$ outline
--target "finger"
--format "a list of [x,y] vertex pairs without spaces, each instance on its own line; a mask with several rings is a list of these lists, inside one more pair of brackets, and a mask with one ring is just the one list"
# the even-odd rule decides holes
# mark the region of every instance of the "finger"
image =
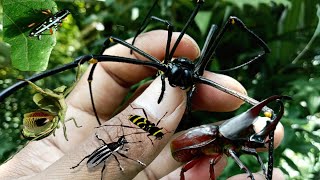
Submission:
[[[227,112],[235,110],[240,107],[243,103],[243,101],[235,97],[210,86],[202,84],[198,84],[196,91],[192,98],[192,106],[193,110],[203,110],[217,112]],[[237,91],[242,94],[247,94],[243,86],[237,81],[231,77],[224,75],[210,72],[206,72],[204,75],[205,77],[222,85],[227,88]],[[133,99],[147,87],[147,84],[144,84],[136,90],[139,92],[135,92],[132,98]]]
[[[121,119],[122,124],[125,125],[136,127],[136,126],[128,120],[129,115],[136,115],[145,116],[141,109],[134,109],[131,107],[136,107],[143,108],[149,121],[155,123],[166,114],[158,126],[167,130],[172,133],[165,134],[161,140],[153,140],[153,145],[146,134],[139,134],[127,135],[126,138],[128,142],[143,141],[139,143],[129,143],[125,145],[130,149],[126,152],[122,151],[126,155],[132,159],[139,160],[146,164],[148,164],[159,154],[161,150],[167,143],[182,117],[185,109],[185,101],[186,93],[178,88],[172,88],[167,83],[166,97],[159,105],[154,97],[158,97],[160,93],[158,89],[161,89],[161,82],[158,77],[144,92],[141,96],[140,96],[127,108],[119,114],[107,122],[109,124],[119,124]],[[101,175],[101,165],[93,168],[88,169],[86,166],[86,160],[74,169],[69,169],[79,163],[81,159],[89,155],[95,150],[100,147],[102,143],[95,137],[95,132],[91,132],[90,136],[84,143],[79,145],[43,172],[36,177],[39,178],[45,178],[59,177],[67,174],[68,178],[95,179],[99,179]],[[122,167],[125,168],[123,172],[119,170],[118,162],[111,155],[106,162],[106,167],[103,173],[108,175],[108,179],[132,179],[143,167],[138,163],[115,154],[118,158]],[[123,134],[130,134],[135,132],[138,130],[122,127],[112,127],[108,126],[100,128],[94,130],[98,135],[108,143],[115,142]]]
[[[209,163],[212,158],[208,157],[201,157],[201,161],[186,172],[184,173],[185,179],[210,179],[210,171],[209,173],[210,168],[210,164]],[[225,156],[221,158],[214,167],[214,171],[216,179],[218,177],[219,177],[227,163]],[[177,168],[177,169],[166,176],[163,177],[162,180],[169,179],[177,179],[180,177],[181,169],[182,167]]]
[[[284,180],[285,178],[285,177],[281,170],[277,168],[274,168],[273,171],[273,178],[271,179],[276,180]],[[229,178],[227,179],[229,180],[247,180],[248,178],[248,174],[241,174],[233,176]],[[254,178],[257,180],[265,180],[265,177],[262,172],[257,172],[259,173],[253,173]]]
[[63,154],[59,149],[54,147],[47,139],[43,139],[45,140],[29,142],[27,147],[23,148],[16,154],[11,159],[0,166],[0,173],[1,179],[34,179],[31,177],[45,169],[62,156]]
[[[93,75],[92,88],[93,89],[94,101],[96,105],[97,111],[102,118],[108,118],[120,104],[127,93],[130,86],[155,73],[154,69],[140,65],[135,65],[127,63],[104,62],[102,63],[98,63],[97,67]],[[167,31],[159,30],[153,31],[138,36],[135,46],[158,59],[163,59],[165,52],[165,47],[167,36]],[[68,102],[73,106],[87,112],[92,112],[92,107],[90,101],[89,90],[87,79],[89,72],[91,68],[89,68],[80,81],[74,91],[68,98]],[[182,56],[182,55],[191,59],[195,59],[199,54],[199,48],[195,42],[189,36],[185,35],[180,43],[174,55],[177,56]],[[133,58],[146,59],[134,53],[130,55],[130,49],[119,44],[118,44],[106,50],[104,54],[109,55],[113,55],[123,57],[128,57]],[[171,47],[177,38],[180,33],[173,33]],[[129,42],[133,39],[130,39]]]

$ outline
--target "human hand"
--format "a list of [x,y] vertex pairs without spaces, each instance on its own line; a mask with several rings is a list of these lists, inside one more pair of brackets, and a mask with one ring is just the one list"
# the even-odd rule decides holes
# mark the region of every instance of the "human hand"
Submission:
[[[67,97],[68,109],[66,119],[73,117],[82,128],[76,128],[72,122],[66,122],[69,141],[65,141],[62,128],[56,130],[56,135],[37,141],[31,142],[8,162],[0,167],[1,179],[69,179],[73,178],[82,179],[100,179],[103,163],[91,169],[86,168],[86,160],[74,169],[69,169],[79,163],[81,159],[89,155],[103,144],[96,138],[96,134],[108,143],[115,141],[122,135],[122,128],[125,134],[134,133],[133,129],[128,129],[117,126],[111,126],[98,128],[91,104],[90,99],[87,80],[88,75],[87,71],[71,94]],[[120,171],[118,164],[114,157],[110,156],[106,163],[106,168],[103,174],[104,179],[147,179],[179,179],[180,168],[181,164],[175,161],[171,156],[169,142],[184,113],[186,105],[186,93],[178,88],[173,88],[169,85],[166,86],[165,96],[160,104],[156,103],[161,91],[161,82],[158,77],[146,90],[130,104],[134,107],[144,108],[150,121],[155,123],[165,114],[159,125],[168,131],[161,140],[153,140],[153,145],[145,134],[135,134],[125,137],[129,142],[143,141],[139,143],[130,143],[126,145],[130,149],[124,154],[133,159],[137,159],[148,165],[144,170],[140,164],[122,157],[118,158],[125,171]],[[94,99],[100,119],[106,121],[104,124],[131,125],[127,115],[136,114],[143,116],[142,112],[130,106],[110,120],[129,90],[130,86],[155,73],[154,69],[142,66],[123,63],[105,62],[107,63],[99,63],[94,74],[92,83]],[[217,111],[231,111],[236,109],[241,105],[242,101],[206,85],[199,85],[197,91],[193,97],[193,107],[198,110]],[[159,59],[164,59],[167,31],[153,31],[139,36],[135,44],[139,48]],[[183,56],[194,60],[199,54],[199,48],[191,38],[185,35],[175,52],[175,56]],[[227,76],[206,72],[205,77],[244,94],[246,90],[235,80]],[[186,179],[209,179],[209,160],[204,157],[203,161],[186,173]],[[144,59],[144,58],[134,53],[130,56],[129,49],[120,45],[116,45],[106,50],[105,54]],[[226,164],[226,160],[224,156],[215,167],[216,177],[221,173]],[[282,138],[283,128],[277,128],[275,135],[276,142],[280,142]],[[276,169],[274,179],[283,179],[282,173]],[[172,41],[173,43],[180,33],[174,33]],[[247,178],[246,174],[240,176]],[[257,179],[262,176],[257,175]]]

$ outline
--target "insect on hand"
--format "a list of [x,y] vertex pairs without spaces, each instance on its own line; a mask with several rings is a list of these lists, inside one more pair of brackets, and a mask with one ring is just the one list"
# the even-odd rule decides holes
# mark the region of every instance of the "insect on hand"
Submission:
[[26,138],[32,140],[38,140],[46,137],[53,133],[54,135],[56,129],[59,128],[59,122],[62,125],[64,133],[65,139],[68,140],[66,130],[65,122],[72,120],[75,124],[77,128],[82,126],[78,126],[74,118],[71,118],[65,121],[65,117],[67,109],[67,105],[65,101],[65,98],[71,91],[75,86],[77,82],[80,77],[80,65],[78,65],[78,71],[76,77],[76,82],[69,88],[62,86],[57,88],[53,90],[47,89],[43,89],[35,84],[28,80],[22,80],[27,82],[33,89],[38,92],[33,96],[33,100],[39,108],[39,110],[24,114],[22,135]]
[[[148,133],[147,137],[148,137],[152,144],[153,144],[153,142],[151,138],[148,136],[154,136],[156,140],[161,140],[166,133],[168,133],[168,131],[165,133],[161,130],[165,128],[158,127],[158,126],[161,121],[165,116],[167,113],[164,114],[162,118],[160,118],[156,124],[150,121],[144,109],[142,108],[137,108],[133,107],[130,103],[130,106],[134,109],[141,109],[144,115],[144,117],[139,115],[129,115],[128,120],[129,120],[138,127],[133,127],[125,125],[120,125],[123,127],[129,128],[140,129],[144,130],[144,132],[137,132],[140,134],[144,133]],[[113,125],[101,125],[104,126],[115,126]]]
[[[208,63],[212,58],[219,43],[227,29],[234,25],[239,27],[239,29],[245,32],[263,49],[262,52],[245,63],[233,68],[226,70],[233,70],[244,66],[260,58],[270,51],[265,42],[249,29],[245,25],[239,18],[231,16],[222,28],[219,33],[216,33],[218,27],[213,24],[209,32],[199,58],[196,62],[192,62],[190,59],[183,57],[179,57],[172,60],[173,55],[183,36],[198,12],[204,1],[200,0],[196,0],[196,6],[174,44],[172,48],[170,47],[173,30],[173,26],[168,21],[152,16],[150,17],[151,12],[158,0],[156,0],[144,21],[141,27],[138,31],[131,44],[119,38],[111,36],[104,42],[104,49],[109,47],[111,43],[118,43],[130,49],[131,52],[134,52],[145,57],[149,61],[143,61],[136,59],[127,58],[123,57],[106,55],[93,55],[83,56],[84,61],[88,61],[93,64],[88,77],[89,89],[94,112],[96,110],[93,100],[92,87],[93,74],[98,62],[108,61],[123,62],[148,66],[152,67],[160,71],[162,84],[161,92],[158,99],[158,103],[162,102],[165,92],[165,79],[167,79],[171,87],[179,87],[184,90],[187,90],[187,102],[186,115],[191,111],[191,98],[196,89],[196,84],[202,83],[211,86],[247,102],[253,105],[259,104],[259,102],[245,95],[225,87],[202,76]],[[158,59],[143,51],[133,45],[139,33],[143,31],[152,19],[166,25],[168,33],[164,59],[163,63]],[[265,106],[264,111],[270,111],[270,109]]]
[[[281,99],[291,99],[286,96],[272,96],[253,107],[247,111],[237,116],[225,121],[221,125],[209,124],[195,127],[188,130],[176,138],[171,143],[171,149],[172,155],[176,161],[187,163],[181,168],[180,179],[185,180],[184,173],[190,169],[199,162],[201,157],[206,156],[211,157],[210,164],[210,179],[215,179],[214,166],[224,154],[234,159],[241,169],[245,171],[252,180],[254,178],[250,170],[243,164],[239,158],[240,154],[245,154],[252,155],[256,157],[267,179],[271,179],[272,174],[272,170],[269,170],[267,175],[264,165],[255,148],[264,148],[268,142],[266,139],[270,132],[274,131],[284,112],[284,106]],[[276,99],[281,108],[277,114],[272,114],[270,122],[259,132],[255,134],[253,127],[254,121],[259,120],[258,116],[264,106]],[[273,163],[273,156],[271,160]]]
[[[48,17],[42,22],[38,24],[33,28],[29,34],[30,37],[38,37],[39,41],[41,39],[41,35],[47,30],[50,30],[50,34],[53,34],[52,28],[54,28],[56,31],[58,27],[62,22],[62,20],[66,18],[70,13],[70,11],[65,9],[53,14],[52,14],[50,10],[43,10],[42,13],[50,16]],[[28,26],[31,27],[36,24],[34,23],[33,23]]]
[[136,160],[129,157],[121,152],[122,151],[126,151],[130,150],[128,148],[124,148],[125,144],[134,143],[138,143],[142,141],[132,142],[128,142],[125,137],[127,135],[124,135],[120,136],[116,142],[107,143],[96,134],[95,134],[97,139],[103,142],[103,145],[94,151],[89,155],[85,156],[77,165],[70,168],[70,169],[74,169],[80,165],[85,159],[88,159],[86,165],[87,163],[87,168],[89,169],[93,168],[97,166],[101,163],[104,163],[103,167],[101,171],[101,180],[103,179],[103,173],[105,169],[106,165],[106,161],[108,160],[110,156],[113,156],[117,162],[119,167],[121,171],[124,171],[124,169],[121,165],[117,157],[117,155],[119,155],[127,159],[134,161],[138,163],[142,166],[146,166],[144,163],[139,160]]

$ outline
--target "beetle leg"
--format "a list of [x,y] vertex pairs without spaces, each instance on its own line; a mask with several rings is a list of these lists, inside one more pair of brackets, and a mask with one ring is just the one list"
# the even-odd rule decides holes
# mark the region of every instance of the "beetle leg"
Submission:
[[104,160],[104,164],[103,167],[101,171],[101,180],[103,180],[103,173],[105,169],[106,165]]
[[254,177],[248,168],[244,165],[236,154],[232,149],[228,149],[228,151],[229,155],[233,158],[240,168],[246,172],[247,173],[249,178],[251,178],[251,180],[255,180]]
[[266,169],[264,165],[262,160],[255,149],[251,148],[244,148],[246,149],[242,149],[242,153],[243,152],[247,154],[254,155],[256,158],[261,167],[262,170],[265,176],[267,176],[266,171]]
[[148,134],[147,136],[148,138],[151,142],[154,147],[154,144],[152,140],[149,136],[152,136],[152,134]]
[[210,175],[210,180],[215,180],[215,170],[214,172],[215,159],[211,159],[210,162],[210,167],[209,171]]
[[124,171],[124,169],[121,165],[116,155],[112,154],[118,163],[118,165],[121,171]]
[[123,154],[119,152],[115,152],[118,154],[123,157],[124,157],[133,161],[135,161],[141,165],[144,166],[146,166],[146,164],[145,164],[139,160],[136,160],[129,157],[124,154]]
[[107,145],[107,143],[102,139],[97,135],[99,134],[95,134],[96,138],[104,143],[104,145]]
[[77,164],[77,165],[70,168],[71,169],[73,169],[79,166],[82,162],[84,160],[87,158],[88,158],[92,155],[90,154],[86,156]]
[[190,169],[199,162],[200,162],[200,158],[196,158],[198,159],[194,159],[186,163],[181,169],[180,176],[180,180],[185,180],[184,173]]
[[215,157],[210,160],[210,167],[209,171],[210,175],[210,180],[215,180],[215,176],[214,165],[216,165],[217,162],[222,158],[222,154],[219,154],[219,155]]

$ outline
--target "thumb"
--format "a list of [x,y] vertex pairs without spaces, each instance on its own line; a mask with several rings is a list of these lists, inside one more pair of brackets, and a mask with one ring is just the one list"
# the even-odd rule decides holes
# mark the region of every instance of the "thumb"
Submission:
[[[108,179],[131,179],[143,169],[142,163],[148,165],[160,152],[168,142],[179,123],[185,110],[186,93],[178,88],[173,88],[167,83],[164,97],[159,105],[157,102],[162,87],[160,78],[157,78],[134,102],[119,114],[105,123],[101,127],[93,129],[91,135],[78,147],[67,153],[59,160],[53,164],[41,173],[37,175],[36,179],[66,179],[76,178],[85,179],[99,179],[108,177]],[[164,134],[162,139],[157,139],[137,126],[129,120],[130,115],[137,115],[145,118],[156,125],[161,118],[161,122],[157,125]],[[119,139],[123,135],[128,143],[121,145],[117,144]],[[96,158],[98,163],[94,166],[92,162]],[[95,154],[94,158],[89,156]],[[91,163],[87,163],[89,158]]]

